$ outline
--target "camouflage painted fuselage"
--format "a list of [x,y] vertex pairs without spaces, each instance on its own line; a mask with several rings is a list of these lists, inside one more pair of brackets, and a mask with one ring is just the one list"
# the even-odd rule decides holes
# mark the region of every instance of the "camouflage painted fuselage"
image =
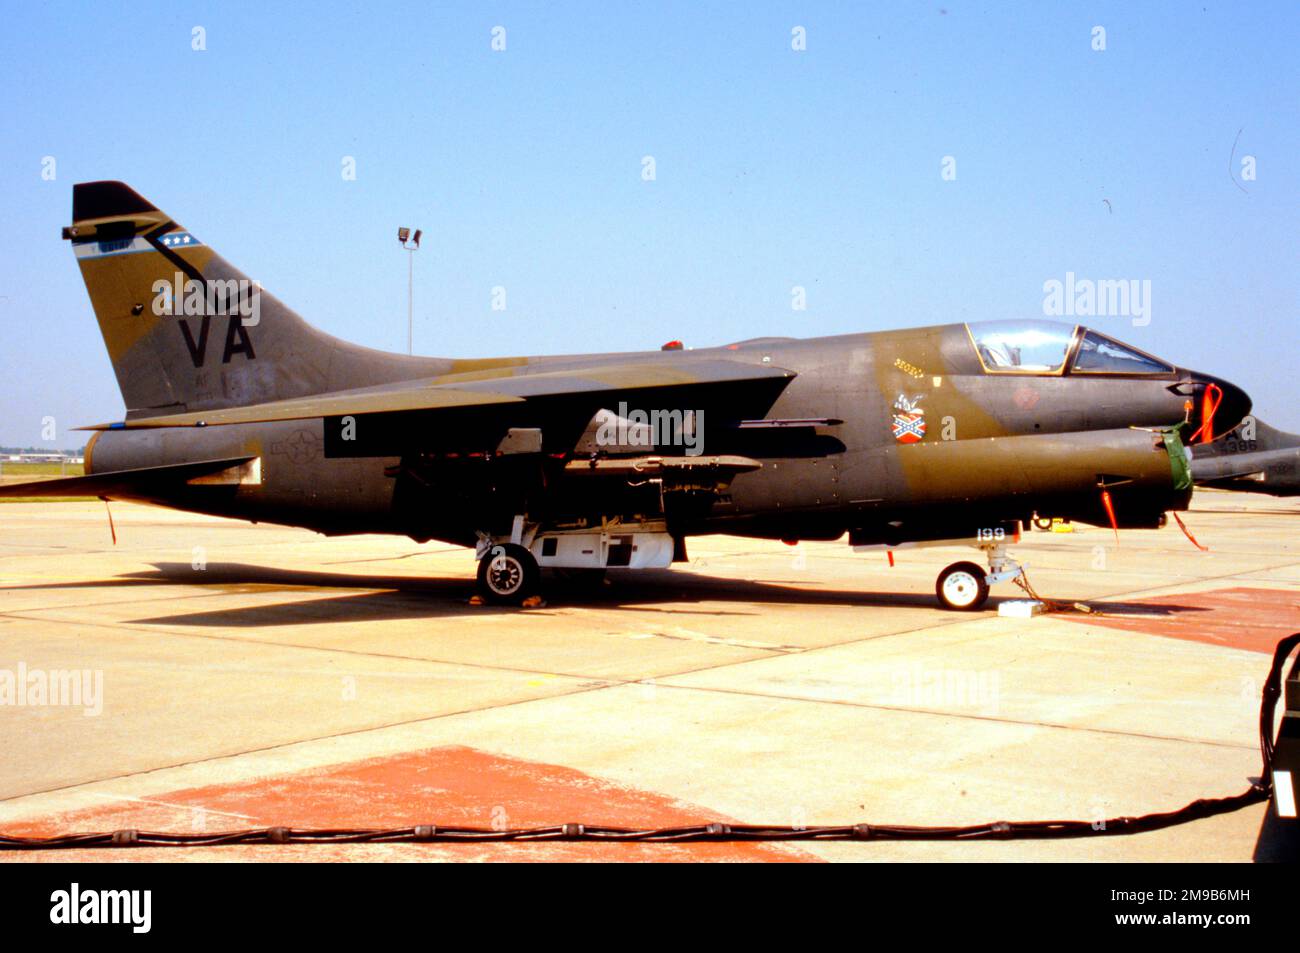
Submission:
[[[1158,526],[1166,510],[1185,508],[1191,489],[1178,437],[1135,428],[1170,428],[1191,416],[1212,383],[1222,391],[1221,426],[1231,426],[1249,410],[1249,398],[1229,383],[1176,367],[1087,329],[1041,321],[960,324],[812,339],[758,339],[715,348],[616,354],[461,360],[386,354],[326,336],[258,286],[253,312],[231,311],[231,296],[253,282],[191,233],[121,182],[74,186],[73,225],[63,232],[73,247],[128,409],[124,421],[100,426],[87,451],[87,480],[78,490],[244,519],[304,526],[329,534],[376,532],[466,543],[507,534],[518,516],[545,528],[657,522],[674,537],[723,532],[787,539],[850,537],[862,544],[962,538],[990,524],[1039,514],[1108,523],[1136,527]],[[692,421],[689,429],[659,431],[650,445],[602,439],[602,424],[657,412]]]
[[[1132,427],[1164,427],[1183,420],[1185,397],[1169,389],[1187,373],[1154,379],[1097,379],[1064,375],[989,375],[981,368],[964,324],[806,340],[761,340],[718,349],[632,355],[533,358],[468,372],[477,378],[670,359],[688,372],[693,362],[719,357],[780,367],[796,372],[764,415],[775,420],[825,419],[842,423],[739,430],[713,395],[687,387],[673,395],[678,408],[702,410],[705,454],[741,454],[763,463],[761,470],[737,474],[728,489],[703,512],[686,514],[674,529],[681,534],[727,532],[779,538],[834,538],[850,530],[880,542],[960,537],[979,525],[1041,513],[1100,523],[1107,519],[1100,505],[1099,482],[1119,482],[1112,492],[1120,525],[1154,526],[1164,510],[1185,508],[1191,489],[1175,486],[1170,458],[1158,436]],[[305,526],[327,533],[384,532],[471,542],[474,530],[506,524],[519,507],[519,490],[475,501],[493,509],[458,520],[464,500],[430,494],[403,501],[403,462],[424,454],[452,451],[470,483],[489,484],[493,466],[513,461],[487,458],[507,427],[521,422],[512,407],[510,414],[484,415],[465,437],[462,426],[441,434],[438,413],[404,415],[393,436],[376,445],[361,438],[355,447],[327,439],[327,430],[342,426],[337,417],[175,430],[106,431],[99,434],[88,455],[90,473],[244,455],[261,457],[259,485],[187,487],[160,503],[233,517]],[[547,454],[572,452],[575,440],[571,422],[552,437],[542,418]],[[629,391],[627,404],[650,410],[664,407]],[[409,373],[403,357],[393,372]],[[460,380],[455,368],[440,381]],[[592,414],[607,401],[593,397]]]

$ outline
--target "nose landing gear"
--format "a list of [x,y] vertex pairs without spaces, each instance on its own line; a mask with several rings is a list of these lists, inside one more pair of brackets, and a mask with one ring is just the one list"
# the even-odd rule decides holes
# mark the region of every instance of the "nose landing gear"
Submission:
[[936,583],[936,594],[940,602],[945,608],[958,611],[975,611],[981,607],[989,595],[989,586],[983,570],[973,562],[964,561],[949,565],[940,574]]
[[1023,575],[1024,567],[1007,554],[1005,541],[982,543],[980,547],[985,553],[990,567],[987,574],[975,563],[967,561],[951,564],[939,574],[936,584],[936,594],[939,601],[945,608],[956,611],[977,611],[987,601],[991,584],[1018,578]]

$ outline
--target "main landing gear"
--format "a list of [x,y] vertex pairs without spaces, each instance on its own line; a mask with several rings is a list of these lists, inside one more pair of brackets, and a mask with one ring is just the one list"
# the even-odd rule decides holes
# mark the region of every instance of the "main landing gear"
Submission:
[[1023,574],[1024,568],[1008,555],[1004,541],[982,543],[980,547],[985,553],[990,567],[987,574],[974,562],[965,561],[951,564],[939,574],[936,584],[936,594],[939,601],[945,608],[956,611],[975,611],[982,607],[986,601],[992,584],[1017,578]]
[[480,595],[487,601],[499,605],[519,605],[538,592],[540,580],[540,569],[536,559],[529,550],[515,543],[504,543],[491,545],[479,561],[477,584]]

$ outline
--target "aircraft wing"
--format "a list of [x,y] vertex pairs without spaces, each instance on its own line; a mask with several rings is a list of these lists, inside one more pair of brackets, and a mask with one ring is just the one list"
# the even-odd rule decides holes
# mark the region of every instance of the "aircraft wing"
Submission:
[[452,388],[433,386],[410,386],[405,389],[373,388],[338,392],[229,408],[132,419],[119,423],[107,423],[75,428],[81,430],[145,429],[212,426],[319,418],[349,414],[388,413],[421,410],[439,410],[504,403],[519,402],[522,398],[501,394],[467,392]]
[[684,362],[626,362],[452,382],[410,381],[231,408],[131,419],[120,423],[100,424],[76,429],[97,430],[197,427],[373,414],[442,411],[547,402],[564,398],[599,398],[606,403],[625,395],[670,391],[698,393],[701,388],[723,388],[728,394],[728,406],[753,408],[752,416],[761,416],[796,373],[782,368],[721,359]]
[[1241,467],[1233,469],[1226,468],[1222,471],[1212,473],[1200,478],[1205,481],[1213,480],[1220,481],[1263,480],[1266,471],[1260,467]]
[[1295,448],[1276,449],[1235,454],[1223,454],[1201,457],[1193,449],[1192,472],[1194,479],[1200,482],[1227,480],[1260,480],[1271,467],[1300,458],[1300,452]]
[[[239,470],[256,458],[248,456],[234,458],[209,460],[52,479],[13,484],[0,485],[0,497],[54,497],[89,496],[130,500],[153,500],[187,483],[238,483],[241,476]],[[230,479],[219,478],[226,471],[230,471]]]

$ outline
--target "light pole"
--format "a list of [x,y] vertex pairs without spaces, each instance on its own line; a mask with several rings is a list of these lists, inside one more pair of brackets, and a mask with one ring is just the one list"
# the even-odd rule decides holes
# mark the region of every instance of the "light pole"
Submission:
[[399,244],[408,251],[408,355],[413,353],[413,253],[418,250],[422,232],[417,228],[412,236],[410,228],[399,227],[398,232]]

